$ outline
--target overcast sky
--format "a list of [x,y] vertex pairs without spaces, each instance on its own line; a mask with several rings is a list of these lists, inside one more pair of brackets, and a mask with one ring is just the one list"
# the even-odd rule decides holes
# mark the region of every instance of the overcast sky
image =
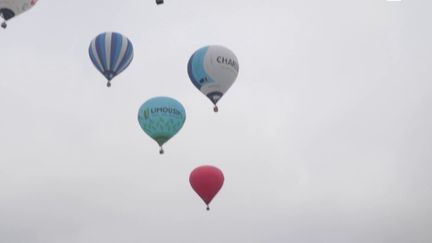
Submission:
[[[72,1],[40,0],[34,8],[10,21],[7,29],[0,32],[0,243],[169,243],[176,242],[199,243],[340,243],[425,243],[432,242],[432,128],[432,28],[432,2],[428,0],[395,2],[380,0],[216,0],[166,0],[164,5],[156,6],[154,0],[76,0]],[[219,103],[220,112],[214,115],[211,102],[194,87],[187,75],[187,60],[196,49],[209,44],[225,45],[237,55],[241,67],[237,80]],[[183,129],[165,145],[165,155],[159,155],[157,144],[142,131],[137,121],[137,111],[146,99],[161,95],[173,97],[184,105],[188,117]],[[135,47],[135,57],[129,68],[116,78],[108,90],[103,76],[95,69],[88,56],[88,45],[95,36],[104,31],[117,31],[129,37]],[[189,185],[189,173],[196,167],[205,164],[215,165],[225,173],[225,185],[212,203],[210,213]]]

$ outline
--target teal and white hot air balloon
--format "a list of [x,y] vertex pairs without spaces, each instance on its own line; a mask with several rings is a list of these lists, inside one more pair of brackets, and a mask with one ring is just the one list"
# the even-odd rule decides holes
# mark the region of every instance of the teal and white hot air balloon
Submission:
[[232,85],[238,76],[239,68],[238,60],[233,52],[225,47],[216,45],[206,46],[199,49],[190,57],[188,64],[188,75],[195,87],[208,97],[214,105],[214,112],[218,111],[217,103]]
[[160,148],[160,154],[165,153],[162,146],[178,132],[182,127],[185,121],[186,117],[185,110],[181,103],[174,99],[169,97],[155,97],[150,99],[143,103],[139,110],[138,115],[138,120],[141,127],[144,131],[147,134],[159,144]]
[[130,40],[125,36],[119,33],[113,32],[106,32],[100,34],[91,41],[89,48],[89,55],[92,62],[99,72],[103,74],[107,80],[107,87],[111,87],[111,81],[114,77],[118,75],[128,67],[132,61],[134,56],[133,46]]

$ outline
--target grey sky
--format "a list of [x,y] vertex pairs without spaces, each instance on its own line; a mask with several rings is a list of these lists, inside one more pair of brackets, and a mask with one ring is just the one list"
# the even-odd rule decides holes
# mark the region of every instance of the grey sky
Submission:
[[[156,6],[153,0],[93,1],[78,0],[70,1],[41,0],[33,9],[11,21],[7,30],[0,32],[0,243],[189,242],[225,243],[393,242],[432,243],[432,179],[430,175],[432,156],[432,83],[432,56],[431,1],[405,0],[401,3],[382,0],[314,0],[310,1],[256,0],[227,1],[166,0],[164,5]],[[237,81],[219,103],[220,112],[214,115],[211,103],[190,83],[186,70],[188,58],[196,49],[209,44],[219,44],[230,48],[239,58],[240,71]],[[187,118],[183,129],[165,145],[166,154],[159,156],[157,145],[140,128],[137,121],[138,108],[146,99],[161,95],[170,96],[179,100],[186,108]],[[129,37],[135,47],[135,57],[129,68],[114,80],[112,88],[106,89],[104,77],[90,63],[87,50],[91,38],[104,31],[118,31]],[[212,211],[207,212],[203,203],[189,186],[188,177],[191,170],[202,164],[211,164],[223,169],[226,183],[212,203]]]

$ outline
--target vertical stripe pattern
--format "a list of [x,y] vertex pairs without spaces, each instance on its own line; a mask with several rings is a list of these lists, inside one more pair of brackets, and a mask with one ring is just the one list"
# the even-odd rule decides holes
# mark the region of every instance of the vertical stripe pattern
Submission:
[[90,58],[94,65],[109,81],[126,69],[129,65],[133,59],[133,48],[132,44],[129,39],[121,34],[113,32],[106,32],[99,35],[93,39],[89,47],[89,54]]

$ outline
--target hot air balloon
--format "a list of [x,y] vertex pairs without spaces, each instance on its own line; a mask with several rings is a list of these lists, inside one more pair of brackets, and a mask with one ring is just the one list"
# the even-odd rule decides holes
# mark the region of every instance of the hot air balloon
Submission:
[[207,206],[207,210],[210,210],[209,205],[212,200],[221,188],[224,182],[224,176],[221,170],[216,167],[208,165],[198,167],[191,172],[189,179],[191,185],[193,189],[201,198]]
[[190,79],[197,89],[207,96],[214,105],[214,112],[218,111],[217,103],[232,85],[238,76],[239,68],[238,60],[232,51],[222,46],[213,45],[200,48],[190,57],[188,64],[188,74]]
[[183,106],[176,100],[172,98],[168,97],[156,97],[146,101],[140,108],[138,114],[138,120],[141,127],[147,135],[148,135],[152,138],[159,144],[160,148],[160,154],[165,153],[162,146],[180,130],[185,122],[186,116],[185,110]]
[[119,33],[113,32],[106,32],[100,34],[93,39],[89,47],[89,55],[91,60],[96,68],[105,76],[108,81],[107,83],[107,87],[111,87],[111,80],[127,68],[133,59],[133,46],[129,39],[125,36]]
[[0,0],[0,16],[3,20],[2,24],[1,25],[2,29],[7,27],[7,21],[12,18],[26,11],[35,5],[38,0]]

